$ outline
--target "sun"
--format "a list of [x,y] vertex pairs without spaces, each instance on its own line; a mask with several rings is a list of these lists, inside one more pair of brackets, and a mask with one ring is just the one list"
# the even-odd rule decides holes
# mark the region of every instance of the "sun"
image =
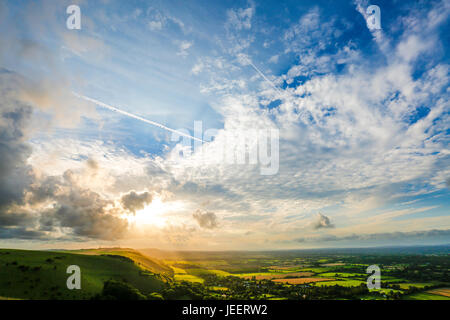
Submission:
[[180,210],[183,207],[181,203],[177,202],[165,202],[159,197],[155,197],[150,204],[149,204],[143,209],[138,211],[133,215],[128,215],[127,218],[130,223],[134,224],[138,227],[148,226],[149,225],[159,227],[164,227],[167,223],[167,213]]

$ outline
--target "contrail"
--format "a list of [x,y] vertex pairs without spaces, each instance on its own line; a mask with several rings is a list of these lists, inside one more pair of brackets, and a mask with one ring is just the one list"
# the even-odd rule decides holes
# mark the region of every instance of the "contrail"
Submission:
[[257,68],[249,58],[244,56],[245,59],[256,72],[277,91],[279,95],[283,96],[284,95],[281,91],[275,84],[275,83],[266,77],[264,73]]
[[206,142],[201,139],[173,129],[156,122],[149,120],[119,109],[110,105],[106,104],[102,102],[79,94],[75,92],[72,92],[76,97],[89,101],[97,105],[107,109],[121,114],[130,117],[158,127],[179,135],[193,139],[202,142]]
[[257,72],[261,76],[279,93],[277,94],[283,95],[283,94],[277,86],[261,72],[249,59],[248,61],[249,63]]
[[[265,75],[260,69],[256,67],[248,57],[244,57],[251,67],[267,82],[276,90],[279,95],[283,97],[284,96],[285,98],[287,94],[288,97],[292,97],[292,94],[283,90],[282,92],[280,89],[275,83],[265,76]],[[298,113],[298,117],[305,115],[306,111],[307,110],[303,109]]]

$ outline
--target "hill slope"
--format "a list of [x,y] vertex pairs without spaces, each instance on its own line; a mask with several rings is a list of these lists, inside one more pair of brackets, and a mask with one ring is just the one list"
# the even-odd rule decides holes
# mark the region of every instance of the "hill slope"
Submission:
[[[111,252],[105,252],[110,256],[90,254],[79,254],[67,252],[32,251],[24,250],[0,249],[0,296],[11,298],[34,299],[88,299],[102,291],[104,281],[113,279],[127,282],[145,294],[160,291],[164,283],[162,278],[158,275],[146,272],[130,259],[113,257]],[[69,275],[65,271],[69,265],[78,265],[81,270],[81,290],[67,290],[66,282]]]
[[71,252],[88,255],[117,255],[126,257],[134,261],[139,267],[152,273],[163,275],[169,277],[173,277],[173,270],[168,266],[161,261],[154,258],[147,256],[136,250],[128,248],[101,248],[99,249],[85,249],[74,251],[68,251]]

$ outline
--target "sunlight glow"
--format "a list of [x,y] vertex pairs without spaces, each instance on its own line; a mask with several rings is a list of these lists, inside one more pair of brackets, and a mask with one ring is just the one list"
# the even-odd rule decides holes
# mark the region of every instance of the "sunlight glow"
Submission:
[[159,197],[155,197],[150,204],[143,209],[142,210],[136,211],[135,215],[128,215],[127,218],[130,223],[135,225],[139,227],[150,225],[158,227],[164,227],[167,223],[167,213],[179,211],[183,208],[183,204],[177,201],[175,202],[165,202]]

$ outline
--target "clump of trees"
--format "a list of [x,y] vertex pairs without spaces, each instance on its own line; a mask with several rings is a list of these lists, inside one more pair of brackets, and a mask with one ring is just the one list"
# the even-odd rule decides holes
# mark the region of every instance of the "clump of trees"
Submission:
[[163,297],[160,293],[154,292],[147,295],[144,294],[130,284],[125,282],[111,279],[105,282],[101,293],[97,295],[92,298],[94,300],[163,300]]
[[125,282],[114,280],[109,280],[104,282],[104,286],[101,294],[94,297],[95,300],[145,300],[146,298],[138,289]]

